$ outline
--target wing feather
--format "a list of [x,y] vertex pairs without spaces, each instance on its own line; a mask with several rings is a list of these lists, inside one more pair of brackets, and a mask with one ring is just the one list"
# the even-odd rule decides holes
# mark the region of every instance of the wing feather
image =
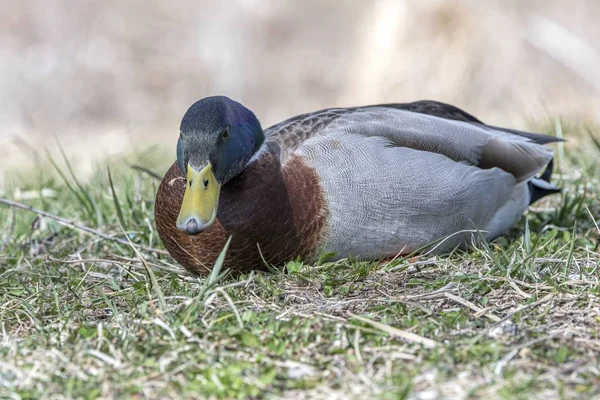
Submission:
[[380,136],[389,140],[394,146],[410,148],[444,155],[452,160],[469,164],[484,169],[497,167],[512,174],[519,182],[530,179],[542,170],[552,159],[552,151],[542,145],[561,140],[552,136],[487,125],[473,116],[454,106],[434,101],[419,101],[414,103],[387,104],[348,108],[333,108],[296,116],[271,127],[266,130],[267,144],[275,154],[279,154],[283,164],[306,141],[314,137],[325,136],[340,133],[347,133],[365,136]]
[[344,115],[333,121],[325,130],[324,135],[339,132],[364,136],[381,136],[392,142],[395,146],[404,147],[440,154],[458,162],[464,162],[483,169],[488,169],[496,167],[512,174],[519,182],[529,179],[541,171],[551,161],[553,154],[551,150],[528,137],[494,129],[485,126],[402,110],[386,108],[369,108]]

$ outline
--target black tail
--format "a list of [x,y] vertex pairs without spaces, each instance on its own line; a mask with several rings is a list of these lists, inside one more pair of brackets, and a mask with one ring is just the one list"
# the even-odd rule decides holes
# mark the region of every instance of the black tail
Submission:
[[528,183],[530,192],[530,204],[548,195],[562,192],[561,189],[550,183],[550,179],[552,174],[553,168],[553,160],[551,160],[542,174],[539,178],[537,177],[532,178]]

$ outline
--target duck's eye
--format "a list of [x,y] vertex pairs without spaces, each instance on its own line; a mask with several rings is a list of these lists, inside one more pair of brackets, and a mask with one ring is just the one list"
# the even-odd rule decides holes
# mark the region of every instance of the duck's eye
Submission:
[[224,129],[221,135],[221,136],[223,140],[227,140],[229,139],[231,135],[230,132],[230,128],[228,127]]

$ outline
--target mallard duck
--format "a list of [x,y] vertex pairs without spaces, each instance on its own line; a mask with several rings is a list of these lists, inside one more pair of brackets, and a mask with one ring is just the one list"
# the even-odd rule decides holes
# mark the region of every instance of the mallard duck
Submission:
[[264,130],[254,113],[239,103],[223,96],[202,98],[189,108],[181,121],[176,160],[166,173],[158,189],[155,204],[155,220],[158,232],[168,251],[187,270],[202,274],[208,273],[230,235],[232,240],[225,262],[226,267],[238,272],[278,265],[299,258],[310,264],[326,253],[331,261],[351,257],[366,260],[384,259],[425,249],[433,253],[442,253],[468,244],[476,237],[491,240],[502,235],[521,218],[530,203],[559,190],[549,183],[553,153],[545,144],[557,141],[555,137],[487,125],[471,115],[451,105],[433,101],[326,109],[293,117]]

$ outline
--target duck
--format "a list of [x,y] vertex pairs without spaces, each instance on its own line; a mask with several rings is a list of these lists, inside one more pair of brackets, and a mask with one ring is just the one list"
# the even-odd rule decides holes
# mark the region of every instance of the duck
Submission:
[[480,240],[491,241],[505,234],[523,216],[531,203],[561,190],[551,183],[553,151],[549,144],[561,140],[553,136],[488,125],[455,106],[431,100],[324,109],[295,116],[263,130],[255,113],[240,103],[224,96],[209,96],[191,105],[182,118],[176,148],[176,159],[162,178],[155,199],[155,222],[158,233],[170,255],[190,273],[208,275],[225,245],[231,239],[223,266],[232,272],[246,273],[252,270],[263,270],[298,260],[308,264],[320,261],[338,261],[348,258],[360,260],[382,260],[416,253],[441,254],[476,243]]

